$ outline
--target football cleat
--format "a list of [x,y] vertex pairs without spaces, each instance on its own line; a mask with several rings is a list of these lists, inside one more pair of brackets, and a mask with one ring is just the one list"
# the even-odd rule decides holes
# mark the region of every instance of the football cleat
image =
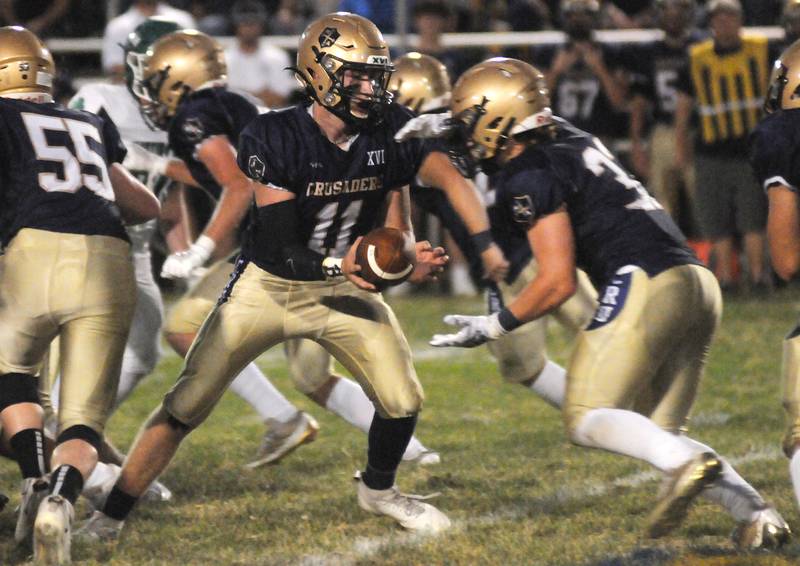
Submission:
[[21,488],[21,500],[18,509],[18,514],[14,538],[18,544],[24,543],[30,536],[32,532],[37,511],[41,503],[49,493],[49,482],[44,478],[27,478],[22,481]]
[[70,564],[71,544],[71,526],[74,515],[73,506],[67,499],[59,495],[50,495],[44,499],[39,507],[34,527],[34,564],[38,566],[58,566]]
[[357,492],[359,506],[366,511],[391,517],[406,529],[431,533],[438,533],[450,527],[451,523],[447,516],[435,507],[422,501],[433,496],[421,496],[401,493],[396,487],[384,490],[373,490],[366,486],[359,476]]
[[96,510],[85,523],[82,524],[75,532],[75,538],[80,541],[90,543],[115,541],[114,540],[118,539],[125,522],[124,520],[117,520],[108,516],[101,511]]
[[664,536],[679,526],[688,513],[688,509],[691,503],[703,490],[717,479],[722,471],[722,465],[717,456],[710,452],[704,452],[693,457],[685,464],[667,476],[663,489],[663,494],[648,518],[646,533],[649,538],[658,538]]
[[[117,464],[106,464],[112,473],[103,481],[97,485],[89,488],[84,489],[82,493],[92,511],[102,509],[105,503],[107,497],[120,475],[121,469]],[[172,492],[164,485],[158,481],[154,481],[142,495],[139,499],[139,503],[158,503],[170,501],[172,497]]]
[[781,547],[789,540],[791,533],[789,526],[775,508],[769,507],[759,511],[757,516],[753,521],[740,523],[733,532],[732,539],[735,545],[741,550],[766,549],[776,549]]
[[435,451],[427,449],[423,450],[413,457],[409,458],[404,458],[403,461],[414,464],[418,466],[431,466],[440,464],[441,460],[440,454]]
[[244,466],[249,469],[254,469],[267,464],[274,464],[301,445],[313,441],[316,437],[319,427],[318,423],[313,417],[302,411],[298,411],[289,421],[282,423],[270,418],[267,422],[268,430],[263,439],[255,459]]

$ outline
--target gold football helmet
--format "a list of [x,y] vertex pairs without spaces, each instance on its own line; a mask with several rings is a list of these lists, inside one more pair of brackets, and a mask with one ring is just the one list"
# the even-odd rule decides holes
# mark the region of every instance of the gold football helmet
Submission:
[[218,42],[202,32],[187,29],[171,33],[157,40],[146,52],[146,58],[141,80],[134,80],[134,93],[138,97],[144,113],[158,128],[165,129],[176,111],[181,101],[187,94],[203,88],[224,84],[228,75],[223,51]]
[[548,92],[543,74],[531,65],[516,59],[497,57],[473,66],[460,77],[453,89],[450,108],[453,122],[451,145],[451,159],[467,176],[472,176],[478,164],[485,169],[493,165],[491,161],[506,145],[513,136],[551,125],[553,121]]
[[443,108],[449,105],[451,90],[450,78],[446,68],[442,63],[432,56],[415,52],[411,52],[396,59],[394,63],[395,68],[388,85],[388,90],[394,95],[394,101],[408,108],[417,113]]
[[[306,88],[308,95],[349,124],[362,125],[378,123],[384,107],[391,102],[392,96],[386,88],[393,69],[387,44],[378,28],[366,18],[346,12],[337,12],[319,18],[310,24],[303,33],[299,42],[295,72],[298,79]],[[372,93],[368,95],[354,87],[345,85],[345,74],[348,70],[368,79],[372,88]]]
[[791,45],[781,54],[779,58],[775,61],[765,102],[764,109],[768,114],[781,109],[787,109],[800,108],[800,39]]
[[52,82],[55,71],[53,59],[48,49],[34,33],[22,27],[15,26],[0,27],[0,96],[18,98],[32,98],[36,95],[50,95],[52,90]]

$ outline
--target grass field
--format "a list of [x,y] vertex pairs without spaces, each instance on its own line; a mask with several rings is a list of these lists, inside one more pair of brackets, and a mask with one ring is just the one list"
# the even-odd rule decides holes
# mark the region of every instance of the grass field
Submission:
[[[366,436],[318,407],[292,389],[280,352],[270,352],[259,361],[276,383],[297,405],[313,413],[323,427],[317,440],[276,465],[248,473],[241,466],[257,447],[263,428],[251,410],[235,396],[228,394],[208,422],[187,440],[163,479],[174,491],[173,503],[137,509],[116,546],[73,548],[73,560],[82,564],[254,565],[259,564],[428,564],[635,565],[784,565],[800,563],[800,541],[774,554],[736,554],[728,538],[734,522],[716,507],[700,501],[684,526],[670,537],[653,543],[641,537],[645,518],[654,501],[659,479],[648,467],[628,459],[573,447],[566,442],[559,414],[522,387],[503,383],[486,349],[434,352],[425,342],[446,312],[479,312],[480,301],[419,297],[393,301],[417,355],[417,368],[428,397],[417,431],[423,442],[442,453],[441,465],[422,469],[404,465],[398,478],[401,489],[416,493],[442,492],[434,502],[454,520],[454,529],[434,539],[408,535],[387,518],[370,516],[358,508],[351,476],[365,462]],[[800,530],[800,519],[788,478],[787,463],[779,448],[784,425],[780,399],[781,337],[795,324],[797,291],[783,291],[768,302],[742,299],[727,301],[724,321],[694,413],[693,436],[715,447]],[[180,360],[167,354],[157,370],[109,422],[109,437],[125,448],[144,419],[179,372]],[[29,553],[12,546],[18,472],[15,463],[0,463],[3,489],[13,500],[0,515],[0,565],[25,563]],[[570,352],[567,338],[553,323],[551,357],[563,363]]]

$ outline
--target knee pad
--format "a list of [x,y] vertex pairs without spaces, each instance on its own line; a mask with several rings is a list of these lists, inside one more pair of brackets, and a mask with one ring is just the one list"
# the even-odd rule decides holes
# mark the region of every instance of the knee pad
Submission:
[[23,403],[40,403],[38,392],[38,380],[34,375],[19,373],[11,373],[0,376],[0,412],[13,405]]
[[97,431],[85,425],[73,425],[62,432],[58,437],[56,443],[59,445],[67,441],[77,439],[83,440],[91,445],[97,450],[100,448],[102,437]]

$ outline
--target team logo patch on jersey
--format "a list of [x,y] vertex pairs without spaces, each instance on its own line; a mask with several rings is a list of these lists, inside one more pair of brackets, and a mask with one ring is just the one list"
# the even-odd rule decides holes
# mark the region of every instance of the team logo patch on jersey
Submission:
[[629,290],[632,277],[632,273],[627,273],[620,275],[615,275],[603,291],[599,306],[590,324],[586,330],[589,331],[602,327],[615,319],[621,311],[624,306]]
[[250,155],[248,162],[248,173],[251,178],[256,179],[262,179],[265,173],[266,166],[264,162],[256,155]]
[[332,46],[340,36],[340,34],[336,28],[332,27],[326,27],[320,35],[318,39],[321,47],[326,48]]
[[204,135],[204,128],[202,122],[197,118],[188,118],[183,124],[182,129],[187,139],[192,142],[198,142],[202,140]]
[[534,209],[531,197],[527,195],[513,197],[512,208],[512,213],[514,221],[528,226],[532,224],[534,216]]

